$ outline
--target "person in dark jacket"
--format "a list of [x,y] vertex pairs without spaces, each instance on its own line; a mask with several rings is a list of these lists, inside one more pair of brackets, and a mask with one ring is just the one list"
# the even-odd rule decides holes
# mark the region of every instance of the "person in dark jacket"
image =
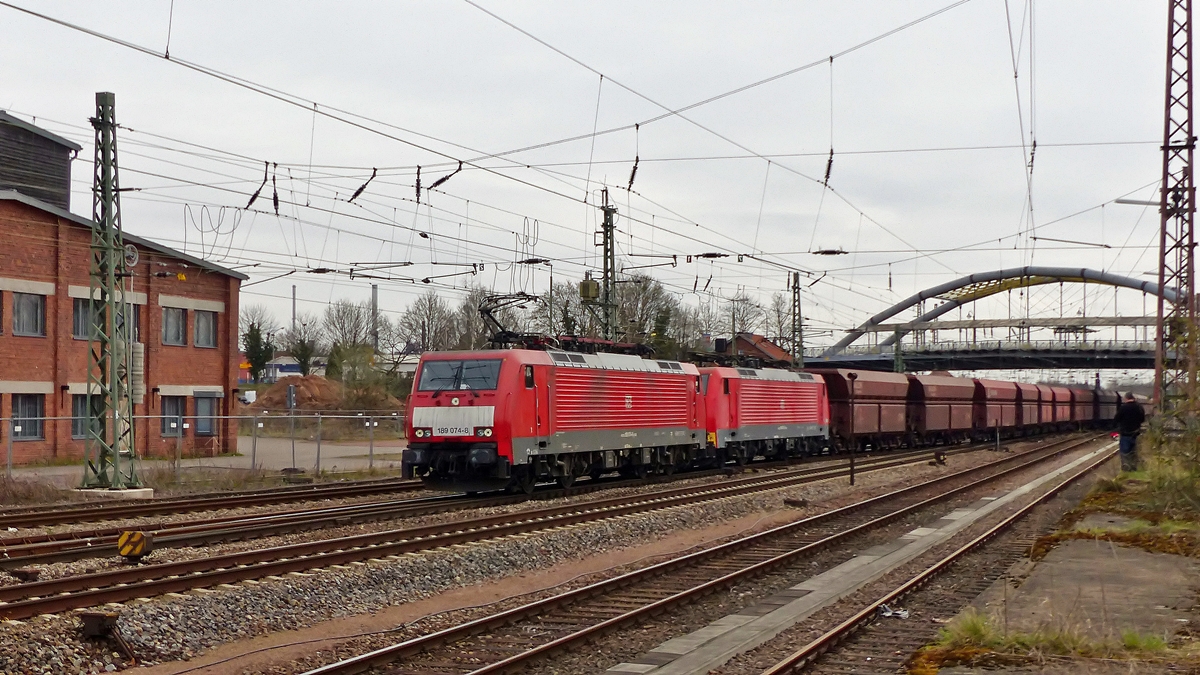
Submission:
[[1127,393],[1114,418],[1117,425],[1119,436],[1119,452],[1121,460],[1122,471],[1135,471],[1138,465],[1136,442],[1142,426],[1145,420],[1145,415],[1141,405],[1134,398],[1133,393]]

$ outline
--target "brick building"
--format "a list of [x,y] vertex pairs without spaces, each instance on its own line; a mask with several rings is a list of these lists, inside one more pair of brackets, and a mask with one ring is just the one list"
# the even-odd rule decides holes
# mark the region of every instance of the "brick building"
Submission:
[[[53,156],[49,167],[61,167],[63,157],[80,151],[79,146],[0,112],[0,228],[6,244],[0,248],[0,418],[14,420],[0,431],[12,435],[13,460],[18,463],[83,456],[87,385],[91,220],[69,212],[69,157],[66,171],[21,170],[11,165],[40,161],[39,153]],[[124,241],[137,247],[140,260],[131,270],[134,340],[145,345],[145,397],[134,407],[136,448],[140,456],[173,454],[178,443],[185,454],[211,455],[236,449],[237,424],[220,417],[234,414],[238,381],[238,296],[240,283],[247,276],[127,233]]]

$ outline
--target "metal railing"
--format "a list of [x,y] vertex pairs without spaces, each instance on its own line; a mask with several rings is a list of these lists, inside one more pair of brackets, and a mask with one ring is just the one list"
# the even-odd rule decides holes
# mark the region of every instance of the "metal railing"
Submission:
[[[1040,340],[1030,341],[1008,340],[980,340],[971,342],[948,341],[930,342],[915,345],[905,344],[901,346],[901,353],[908,354],[928,352],[977,351],[1035,351],[1042,350],[1154,352],[1155,345],[1153,341],[1131,340],[1094,340],[1084,341]],[[849,346],[837,355],[894,355],[893,347],[867,346]],[[824,348],[805,349],[806,357],[816,358],[823,354]]]

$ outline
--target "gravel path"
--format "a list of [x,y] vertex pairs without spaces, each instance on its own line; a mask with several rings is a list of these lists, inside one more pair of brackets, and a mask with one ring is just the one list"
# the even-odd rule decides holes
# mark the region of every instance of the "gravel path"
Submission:
[[[947,468],[919,465],[863,474],[853,489],[842,479],[637,515],[370,562],[174,596],[129,603],[122,611],[119,628],[142,664],[190,658],[214,646],[249,637],[308,626],[330,619],[369,613],[386,606],[432,597],[449,589],[479,584],[627,547],[634,547],[681,530],[696,530],[752,514],[770,514],[786,509],[783,499],[805,499],[812,506],[790,510],[796,518],[894,488],[898,484],[991,461],[996,455],[980,452],[951,457]],[[114,654],[112,646],[81,640],[74,615],[0,624],[0,670],[19,673],[100,672],[109,666],[128,667],[128,660]],[[544,502],[529,505],[499,507],[495,510],[538,508]],[[632,494],[661,486],[644,486],[620,491]],[[328,531],[287,537],[328,536]],[[268,540],[248,543],[253,548],[264,545]],[[44,650],[54,649],[58,662]]]

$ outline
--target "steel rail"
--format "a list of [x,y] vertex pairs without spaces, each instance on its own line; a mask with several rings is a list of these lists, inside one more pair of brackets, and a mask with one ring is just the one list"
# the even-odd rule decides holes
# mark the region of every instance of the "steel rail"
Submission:
[[1037,507],[1045,503],[1078,480],[1087,475],[1112,459],[1116,453],[1115,448],[1057,484],[1052,488],[1002,521],[893,590],[867,606],[851,617],[767,670],[761,675],[782,675],[799,672],[852,634],[872,621],[882,605],[896,603],[957,563],[961,558],[985,544],[1013,526]]
[[[403,479],[393,476],[378,478],[345,480],[339,479],[323,483],[299,483],[238,490],[201,492],[165,497],[155,497],[145,501],[156,503],[163,503],[173,500],[185,500],[261,494],[285,494],[339,486],[380,484],[386,483],[416,484],[420,482],[412,479]],[[43,511],[49,508],[78,508],[115,503],[104,499],[88,501],[74,501],[25,505],[12,505],[0,507],[0,519],[12,516]],[[122,504],[127,502],[114,502]]]
[[92,504],[68,508],[31,510],[27,512],[0,514],[0,528],[22,528],[138,517],[314,500],[339,498],[424,489],[420,481],[404,480],[374,481],[364,484],[344,484],[310,485],[294,490],[251,491],[239,494],[155,499],[132,502]]
[[[509,514],[498,514],[469,520],[399,529],[281,546],[170,563],[152,564],[0,587],[0,618],[16,619],[150,596],[372,559],[515,534],[531,532],[742,495],[848,475],[849,466],[840,464],[793,472],[750,477],[718,485],[682,487],[640,495],[614,497]],[[880,458],[856,471],[876,471],[926,460],[916,454],[902,458]],[[1046,449],[1041,449],[1001,459],[999,463],[1008,462]]]
[[1028,459],[1012,467],[892,511],[786,552],[778,554],[595,624],[534,648],[471,671],[471,675],[519,670],[538,658],[583,642],[622,625],[651,616],[788,563],[802,556],[887,524],[914,512],[1055,457],[1097,440],[1097,436],[1081,440],[1067,439],[1063,447],[1038,449],[920,483],[707,549],[679,557],[587,586],[445,629],[308,671],[305,675],[345,675],[356,673],[425,651],[435,646],[451,643],[541,615],[551,610],[617,591],[637,583],[674,572],[787,535],[802,532],[807,528],[957,479],[971,476],[1020,459]]
[[[497,494],[478,497],[454,495],[300,510],[253,516],[229,516],[164,525],[149,525],[136,528],[153,534],[156,549],[200,546],[223,542],[242,540],[326,527],[424,515],[456,510],[520,503],[530,497]],[[117,537],[130,527],[115,527],[98,530],[79,531],[0,539],[0,570],[26,566],[117,555]],[[568,489],[556,488],[538,491],[532,497],[536,499],[548,499],[605,489],[646,485],[646,481],[619,479],[585,483]],[[927,456],[927,450],[868,458],[867,463]],[[674,476],[675,480],[723,474],[724,468]],[[950,453],[971,451],[967,446]],[[756,466],[773,466],[782,463],[770,462]],[[659,477],[661,482],[668,482],[665,477]]]

